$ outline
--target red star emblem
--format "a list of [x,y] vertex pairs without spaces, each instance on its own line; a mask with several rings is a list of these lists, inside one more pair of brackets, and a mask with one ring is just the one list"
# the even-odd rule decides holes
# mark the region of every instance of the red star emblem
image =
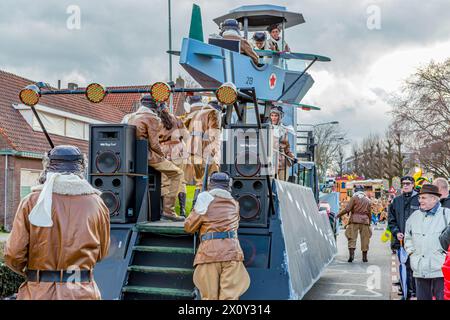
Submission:
[[273,89],[275,87],[277,79],[276,75],[273,73],[272,73],[269,79],[269,83],[270,89]]

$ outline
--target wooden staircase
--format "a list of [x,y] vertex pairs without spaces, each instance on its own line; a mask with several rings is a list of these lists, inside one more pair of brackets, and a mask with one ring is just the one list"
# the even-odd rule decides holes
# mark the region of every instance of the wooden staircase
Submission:
[[164,222],[160,221],[136,224],[135,229],[138,233],[138,237],[134,247],[130,265],[129,264],[125,285],[122,289],[122,299],[127,300],[161,300],[195,299],[193,279],[194,236],[186,233],[184,231],[182,222]]

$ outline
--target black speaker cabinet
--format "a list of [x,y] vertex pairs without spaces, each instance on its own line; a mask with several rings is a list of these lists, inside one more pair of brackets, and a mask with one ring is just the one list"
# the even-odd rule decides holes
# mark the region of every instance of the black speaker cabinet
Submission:
[[270,251],[271,243],[271,236],[268,234],[249,234],[241,230],[238,235],[239,241],[244,254],[244,264],[246,268],[269,268]]
[[231,124],[225,128],[223,145],[222,148],[223,155],[221,170],[229,173],[232,178],[255,178],[264,176],[270,174],[270,170],[272,166],[273,142],[271,126],[267,124],[263,124],[260,131],[256,124]]
[[136,127],[125,124],[97,124],[95,125],[90,125],[89,165],[91,174],[97,174],[102,173],[107,174],[118,173],[123,174],[135,172],[135,153]]
[[125,175],[113,175],[109,176],[103,175],[90,175],[90,183],[96,188],[103,192],[102,193],[101,197],[108,208],[110,213],[110,223],[131,223],[136,221],[138,213],[135,207],[136,202],[134,177]]
[[161,216],[162,203],[161,199],[161,172],[158,171],[150,166],[148,168],[148,181],[150,200],[150,208],[151,212],[150,219],[152,221],[156,221],[160,220]]
[[232,187],[232,195],[239,202],[240,210],[240,227],[268,227],[268,221],[269,201],[267,181],[264,177],[259,179],[234,179]]

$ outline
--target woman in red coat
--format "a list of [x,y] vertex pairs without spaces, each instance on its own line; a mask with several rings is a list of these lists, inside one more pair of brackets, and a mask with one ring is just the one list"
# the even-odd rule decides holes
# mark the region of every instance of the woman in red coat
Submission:
[[447,255],[446,260],[444,264],[442,269],[444,277],[444,299],[446,300],[450,300],[450,245],[447,251]]

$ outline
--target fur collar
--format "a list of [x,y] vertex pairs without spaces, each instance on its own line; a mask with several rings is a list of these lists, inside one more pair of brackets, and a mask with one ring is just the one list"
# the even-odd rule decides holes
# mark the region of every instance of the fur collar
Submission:
[[232,29],[228,29],[230,30],[227,30],[222,33],[222,37],[229,36],[241,37],[240,32],[237,32],[239,31]]
[[[101,195],[102,192],[94,188],[84,179],[82,179],[75,175],[71,174],[69,175],[63,175],[57,178],[54,183],[53,188],[53,193],[64,195],[85,195],[94,194]],[[44,185],[38,185],[31,188],[32,192],[38,191],[42,191]]]
[[230,192],[222,189],[220,189],[216,188],[218,189],[213,189],[208,192],[213,196],[215,196],[228,199],[233,199],[233,198]]
[[145,113],[149,113],[153,115],[158,117],[158,116],[154,111],[149,108],[144,106],[140,106],[140,108],[135,112],[138,114]]
[[355,193],[354,196],[359,198],[361,199],[367,197],[364,192],[360,191],[359,191]]

